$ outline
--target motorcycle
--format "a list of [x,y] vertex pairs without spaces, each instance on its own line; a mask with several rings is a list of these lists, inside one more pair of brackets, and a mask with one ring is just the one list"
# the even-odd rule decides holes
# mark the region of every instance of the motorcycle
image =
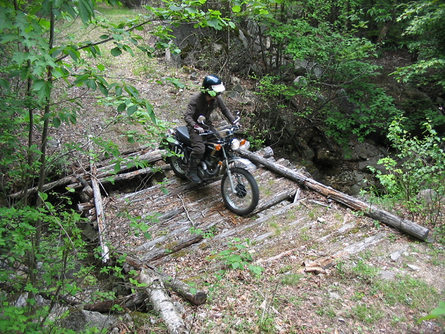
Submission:
[[[221,184],[221,192],[223,201],[226,207],[237,215],[244,216],[250,214],[257,206],[259,199],[259,190],[258,185],[255,179],[248,169],[253,165],[249,160],[239,157],[236,152],[241,147],[247,149],[250,145],[248,141],[244,139],[240,140],[235,137],[235,132],[240,129],[238,116],[231,126],[215,131],[211,131],[209,126],[205,124],[205,116],[199,116],[198,121],[206,131],[199,134],[204,137],[205,153],[197,169],[197,174],[204,183],[220,178],[222,175]],[[186,175],[192,151],[191,142],[187,126],[181,126],[177,128],[169,130],[167,141],[170,149],[173,154],[168,158],[171,167],[176,176],[183,179],[187,179]]]

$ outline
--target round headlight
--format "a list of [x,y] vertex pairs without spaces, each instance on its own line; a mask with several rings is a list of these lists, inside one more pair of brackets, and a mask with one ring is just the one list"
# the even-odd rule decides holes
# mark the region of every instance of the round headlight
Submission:
[[235,150],[239,149],[240,145],[240,141],[239,140],[235,138],[235,140],[234,138],[231,142],[231,149],[234,150]]

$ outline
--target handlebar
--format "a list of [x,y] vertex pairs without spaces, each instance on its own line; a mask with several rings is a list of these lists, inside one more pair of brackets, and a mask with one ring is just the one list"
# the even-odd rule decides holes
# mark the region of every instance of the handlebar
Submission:
[[202,136],[208,135],[212,135],[212,134],[216,135],[220,133],[228,131],[233,132],[234,132],[240,129],[242,127],[235,125],[230,126],[230,127],[215,131],[212,131],[208,130],[198,134]]

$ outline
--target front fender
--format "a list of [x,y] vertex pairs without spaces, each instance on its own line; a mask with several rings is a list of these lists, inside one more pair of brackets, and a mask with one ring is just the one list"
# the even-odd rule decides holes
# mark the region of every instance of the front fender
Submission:
[[257,167],[250,160],[240,157],[236,156],[229,158],[229,165],[234,164],[236,168],[237,167],[240,167],[245,169],[251,172],[255,171]]

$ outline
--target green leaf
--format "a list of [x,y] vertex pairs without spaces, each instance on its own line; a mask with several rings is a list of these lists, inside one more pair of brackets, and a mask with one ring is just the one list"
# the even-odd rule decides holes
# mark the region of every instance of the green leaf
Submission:
[[130,116],[136,112],[138,108],[138,106],[137,105],[133,105],[127,108],[127,114]]
[[206,22],[208,26],[213,28],[217,30],[221,30],[222,28],[220,20],[216,18],[214,18],[206,21]]
[[86,83],[87,87],[93,90],[96,90],[97,89],[97,85],[95,81],[92,79],[90,79],[86,81]]
[[63,53],[69,55],[73,60],[73,61],[77,62],[79,59],[80,55],[79,51],[78,51],[71,47],[68,47],[63,50]]
[[60,118],[56,117],[54,117],[53,120],[53,125],[57,128],[59,128],[61,124],[61,122]]
[[111,50],[111,54],[116,57],[117,56],[121,55],[122,53],[121,49],[118,47],[116,47]]
[[103,83],[99,82],[98,81],[97,85],[99,89],[104,96],[108,96],[108,89]]
[[121,166],[119,162],[116,162],[114,167],[114,171],[117,173],[121,170]]
[[146,101],[145,106],[146,109],[149,116],[154,124],[158,124],[158,122],[152,106],[148,101]]
[[241,6],[237,5],[236,5],[232,7],[232,11],[235,13],[239,13],[241,10]]
[[126,107],[126,103],[122,103],[118,106],[117,111],[120,112],[121,112],[125,110],[127,106]]
[[131,96],[137,98],[139,95],[138,91],[135,87],[128,85],[126,86],[125,87],[125,91]]
[[89,0],[78,0],[78,7],[80,16],[83,23],[86,24],[94,17],[94,6],[93,1]]
[[10,86],[9,82],[3,79],[0,79],[0,86],[5,87],[3,88],[9,89],[10,87]]
[[44,80],[36,80],[34,83],[33,87],[33,91],[37,93],[39,100],[39,101],[43,101],[46,99],[50,97],[50,93],[52,88],[52,84],[51,83]]

